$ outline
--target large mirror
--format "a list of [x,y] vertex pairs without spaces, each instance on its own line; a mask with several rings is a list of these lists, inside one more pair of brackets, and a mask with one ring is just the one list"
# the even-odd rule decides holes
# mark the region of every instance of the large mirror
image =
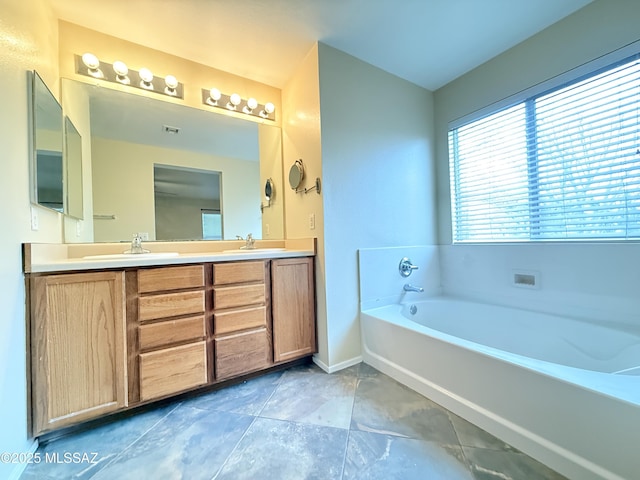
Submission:
[[[90,132],[90,159],[83,160],[86,174],[91,176],[91,191],[84,194],[85,201],[90,202],[92,229],[94,242],[128,241],[134,233],[141,233],[150,240],[234,239],[252,233],[255,238],[284,238],[283,219],[282,189],[282,152],[280,128],[185,106],[157,99],[66,79],[62,79],[63,104],[72,103],[76,110],[85,108],[89,125],[84,125],[81,132]],[[264,182],[269,178],[273,178],[275,194],[265,209]]]
[[52,209],[62,213],[64,211],[63,126],[62,108],[37,72],[32,72],[31,78],[32,128],[33,145],[31,167],[31,202]]

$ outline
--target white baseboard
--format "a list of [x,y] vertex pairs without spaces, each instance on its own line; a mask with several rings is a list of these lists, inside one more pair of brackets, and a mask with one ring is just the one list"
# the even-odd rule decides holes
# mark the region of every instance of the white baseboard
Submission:
[[329,374],[334,373],[362,362],[362,356],[358,356],[348,360],[330,366],[326,364],[319,359],[317,355],[314,355],[312,358],[313,362],[323,370]]

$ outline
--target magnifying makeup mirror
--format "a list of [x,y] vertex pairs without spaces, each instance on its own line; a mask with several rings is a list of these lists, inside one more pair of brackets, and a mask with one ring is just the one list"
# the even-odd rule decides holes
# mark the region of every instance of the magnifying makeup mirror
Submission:
[[295,161],[291,168],[289,172],[289,182],[292,189],[297,191],[301,184],[304,177],[304,171],[301,159]]

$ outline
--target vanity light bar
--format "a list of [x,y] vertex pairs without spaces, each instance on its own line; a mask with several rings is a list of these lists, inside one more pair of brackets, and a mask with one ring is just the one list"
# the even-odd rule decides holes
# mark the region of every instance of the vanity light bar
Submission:
[[138,71],[129,69],[125,63],[121,61],[116,61],[112,64],[100,61],[96,56],[90,53],[86,53],[82,55],[75,55],[75,61],[76,73],[96,79],[129,86],[180,99],[184,99],[184,85],[176,80],[174,75],[168,75],[164,78],[155,76],[148,68],[142,68]]
[[207,89],[202,88],[202,100],[203,104],[260,118],[275,121],[275,107],[273,103],[259,104],[255,98],[243,99],[236,93],[229,95],[224,94],[215,88]]

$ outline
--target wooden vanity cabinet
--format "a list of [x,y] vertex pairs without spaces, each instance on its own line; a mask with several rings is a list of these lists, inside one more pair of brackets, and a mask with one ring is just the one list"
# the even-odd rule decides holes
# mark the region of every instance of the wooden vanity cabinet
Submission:
[[310,257],[300,257],[296,258],[279,259],[271,261],[273,336],[273,354],[275,363],[281,363],[310,355],[316,352],[315,288],[314,281],[314,259]]
[[205,265],[188,265],[145,268],[127,272],[127,303],[129,383],[129,399],[131,403],[150,400],[171,395],[203,385],[208,382],[208,360],[205,293]]
[[215,371],[215,380],[219,381],[266,368],[272,365],[271,338],[271,321],[268,307],[269,303],[269,260],[220,263],[213,264],[213,316]]
[[71,425],[124,408],[127,404],[124,281],[124,272],[107,272],[31,276],[30,281],[31,322],[32,434],[37,435],[55,429]]
[[183,265],[127,268],[123,270],[60,274],[35,274],[27,276],[30,296],[32,432],[35,436],[133,406],[254,372],[310,355],[316,351],[314,279],[314,259],[310,257],[271,260],[265,259]]

